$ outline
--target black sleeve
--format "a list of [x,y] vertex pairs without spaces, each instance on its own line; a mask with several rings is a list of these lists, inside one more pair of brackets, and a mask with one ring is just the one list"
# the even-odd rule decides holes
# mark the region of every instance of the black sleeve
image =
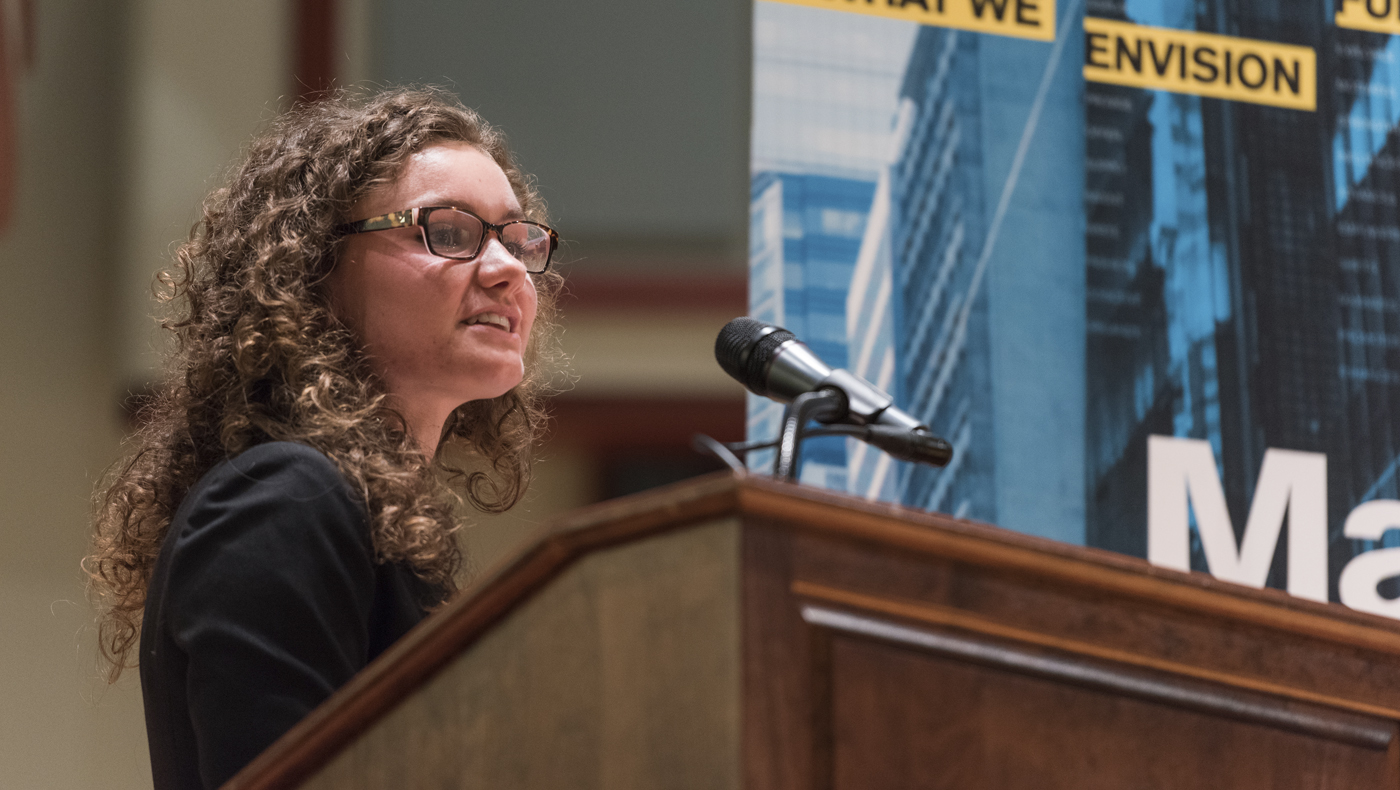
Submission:
[[219,787],[367,663],[368,622],[374,591],[374,563],[365,511],[333,464],[319,452],[301,445],[274,443],[252,449],[221,468],[188,509],[188,527],[177,537],[166,596],[169,634],[188,659],[187,698],[198,749],[199,772],[206,788]]

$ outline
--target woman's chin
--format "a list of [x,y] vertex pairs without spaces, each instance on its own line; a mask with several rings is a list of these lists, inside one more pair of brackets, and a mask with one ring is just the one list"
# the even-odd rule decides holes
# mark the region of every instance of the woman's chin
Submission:
[[522,370],[504,371],[488,378],[483,376],[472,380],[464,393],[469,395],[465,401],[488,400],[498,398],[506,394],[519,385],[523,380],[523,369]]

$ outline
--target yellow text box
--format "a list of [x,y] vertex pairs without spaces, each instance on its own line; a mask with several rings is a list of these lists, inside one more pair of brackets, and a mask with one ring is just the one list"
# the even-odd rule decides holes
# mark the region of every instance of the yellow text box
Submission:
[[920,24],[1052,42],[1055,34],[1055,0],[771,0],[797,5],[856,13],[915,22]]
[[1316,110],[1316,52],[1310,47],[1196,32],[1146,26],[1086,16],[1084,78],[1089,81],[1188,94],[1309,111]]
[[1343,0],[1342,8],[1335,15],[1334,20],[1337,27],[1388,34],[1400,34],[1400,0]]

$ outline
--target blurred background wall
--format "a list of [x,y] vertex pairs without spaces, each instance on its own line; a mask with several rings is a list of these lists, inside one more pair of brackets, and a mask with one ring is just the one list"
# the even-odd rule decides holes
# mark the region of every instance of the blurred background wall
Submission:
[[141,788],[150,784],[136,673],[109,688],[98,678],[93,623],[78,562],[86,550],[91,493],[103,470],[118,457],[132,399],[158,379],[161,350],[150,283],[197,216],[197,206],[257,127],[293,101],[330,85],[424,82],[445,85],[509,133],[523,166],[536,174],[566,243],[565,335],[574,385],[554,401],[555,427],[541,455],[536,484],[522,504],[504,516],[474,519],[464,536],[475,568],[483,570],[555,512],[715,468],[686,448],[694,430],[736,440],[743,434],[743,394],[715,367],[710,349],[720,325],[745,311],[750,2],[738,0],[702,4],[528,0],[491,4],[428,0],[241,0],[238,4],[182,0],[0,0],[0,479],[0,788]]

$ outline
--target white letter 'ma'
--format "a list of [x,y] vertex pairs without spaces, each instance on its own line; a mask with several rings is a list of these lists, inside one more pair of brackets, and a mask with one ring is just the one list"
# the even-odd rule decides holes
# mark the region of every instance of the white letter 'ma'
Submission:
[[[1376,549],[1357,555],[1343,569],[1339,578],[1339,596],[1343,604],[1358,610],[1400,619],[1400,599],[1386,599],[1378,592],[1378,584],[1385,579],[1400,575],[1400,548],[1391,547]],[[1373,500],[1361,504],[1352,511],[1345,522],[1344,535],[1354,539],[1380,540],[1387,530],[1400,528],[1400,500]]]
[[1203,440],[1150,435],[1148,442],[1148,560],[1156,565],[1189,571],[1189,511],[1193,507],[1205,557],[1211,573],[1218,578],[1254,587],[1264,587],[1286,514],[1289,528],[1287,589],[1293,595],[1320,601],[1327,601],[1326,484],[1326,455],[1270,448],[1265,453],[1242,540],[1237,544],[1211,445]]

